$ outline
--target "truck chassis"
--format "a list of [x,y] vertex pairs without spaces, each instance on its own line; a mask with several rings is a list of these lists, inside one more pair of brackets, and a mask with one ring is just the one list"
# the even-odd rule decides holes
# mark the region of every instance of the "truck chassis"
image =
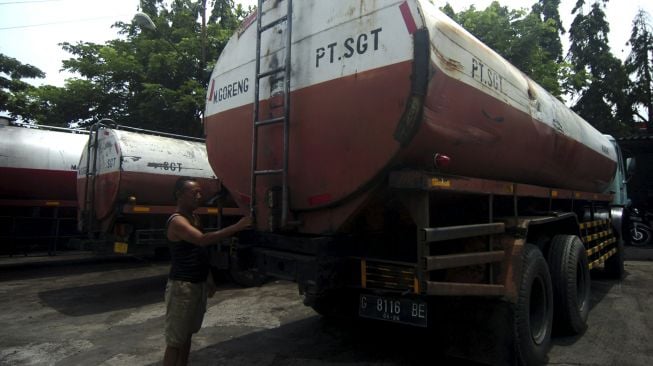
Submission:
[[391,172],[385,182],[376,187],[374,196],[347,226],[346,235],[308,236],[274,233],[252,232],[241,235],[235,248],[242,268],[247,268],[263,276],[271,276],[297,282],[305,303],[326,316],[357,316],[424,327],[436,325],[440,321],[432,309],[437,302],[472,299],[477,303],[503,304],[511,321],[507,336],[510,352],[498,352],[519,364],[539,364],[545,359],[554,326],[557,332],[575,334],[584,331],[589,310],[590,271],[602,267],[607,275],[617,278],[623,276],[622,207],[611,205],[612,195],[590,193],[490,180],[452,176],[409,170]]

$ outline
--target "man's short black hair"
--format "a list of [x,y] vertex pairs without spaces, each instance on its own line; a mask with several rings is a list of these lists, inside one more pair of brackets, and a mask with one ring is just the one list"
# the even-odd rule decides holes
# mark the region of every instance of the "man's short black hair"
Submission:
[[191,177],[183,176],[179,178],[178,179],[175,184],[173,194],[174,199],[177,200],[178,196],[178,193],[181,193],[184,189],[186,182],[196,182],[196,179]]

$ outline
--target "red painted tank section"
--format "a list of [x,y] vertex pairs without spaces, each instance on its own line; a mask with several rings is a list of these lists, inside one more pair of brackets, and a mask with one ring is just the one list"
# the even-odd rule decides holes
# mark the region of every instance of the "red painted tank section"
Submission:
[[611,181],[616,169],[615,162],[584,145],[562,134],[545,124],[531,119],[531,116],[468,85],[450,78],[442,72],[436,72],[430,83],[424,109],[424,117],[419,131],[406,150],[402,152],[402,161],[432,169],[434,153],[441,153],[451,158],[450,164],[443,172],[466,176],[509,181],[592,192],[599,192],[598,187],[604,187]]
[[[124,201],[130,196],[136,197],[136,204],[141,205],[177,205],[173,195],[174,185],[180,176],[132,172],[122,172],[120,178],[120,189],[118,195],[118,201]],[[202,178],[195,178],[202,189],[202,196],[205,201],[214,196],[219,191],[219,181],[216,179]]]
[[[101,221],[107,219],[123,204],[128,203],[128,199],[131,195],[137,199],[133,204],[146,206],[151,205],[165,205],[172,206],[176,204],[173,194],[174,185],[179,177],[174,175],[169,175],[121,171],[98,175],[94,205],[97,219]],[[196,178],[201,187],[203,199],[207,200],[216,195],[220,188],[218,179]],[[84,203],[84,194],[86,178],[79,178],[77,192],[79,201]]]
[[[405,108],[410,89],[411,62],[393,65],[315,85],[292,93],[289,182],[291,189],[291,206],[293,210],[309,210],[323,205],[337,203],[374,178],[398,152],[400,147],[393,134]],[[248,207],[250,191],[250,161],[247,157],[251,157],[252,105],[247,105],[208,117],[206,122],[207,148],[211,165],[217,176],[224,177],[223,183],[243,208]],[[282,148],[281,125],[259,128],[260,144],[258,169],[276,169],[281,167]],[[281,185],[280,177],[263,177],[258,180],[258,201],[262,201],[268,187]],[[275,115],[266,101],[261,104],[261,118]],[[264,205],[260,205],[258,213],[266,217]],[[338,213],[347,218],[349,211]],[[327,225],[332,228],[338,225]]]
[[53,200],[75,200],[76,171],[15,168],[0,167],[0,175],[2,182],[0,185],[0,198],[17,200],[22,199],[30,200],[34,199]]
[[[310,86],[293,92],[291,98],[289,185],[292,211],[302,223],[299,232],[323,235],[341,230],[357,210],[362,208],[375,183],[381,184],[385,168],[404,167],[433,169],[433,155],[439,152],[452,160],[443,173],[598,193],[611,182],[617,164],[608,157],[536,120],[529,114],[446,74],[432,63],[429,82],[419,129],[403,149],[393,136],[406,108],[411,89],[412,61],[392,65]],[[212,168],[232,194],[241,208],[246,209],[250,202],[250,168],[252,132],[252,104],[208,116],[205,125],[209,158]],[[279,169],[281,165],[282,125],[259,128],[260,137],[258,169]],[[267,189],[281,185],[281,178],[276,177],[260,177],[257,181],[257,229],[266,230],[269,211],[264,198]],[[271,110],[268,101],[261,101],[262,118],[276,116],[279,111]]]

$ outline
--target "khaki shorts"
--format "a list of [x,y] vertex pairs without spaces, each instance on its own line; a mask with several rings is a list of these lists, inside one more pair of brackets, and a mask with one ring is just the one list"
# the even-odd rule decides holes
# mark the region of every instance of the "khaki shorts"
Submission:
[[168,279],[165,294],[166,311],[165,324],[165,336],[167,345],[173,347],[180,347],[184,344],[191,338],[192,334],[197,333],[201,327],[207,303],[207,288],[206,283],[194,283]]

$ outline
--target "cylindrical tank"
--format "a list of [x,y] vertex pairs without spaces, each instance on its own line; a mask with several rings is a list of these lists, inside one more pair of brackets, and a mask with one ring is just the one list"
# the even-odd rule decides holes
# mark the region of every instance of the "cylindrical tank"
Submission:
[[89,136],[74,130],[32,128],[0,125],[0,199],[17,200],[31,200],[76,201],[75,189],[77,165],[83,148]]
[[[289,169],[290,209],[301,215],[301,232],[324,233],[339,230],[344,220],[362,204],[369,189],[392,167],[432,168],[434,154],[441,153],[452,159],[445,173],[601,193],[611,181],[616,169],[616,152],[611,143],[595,129],[509,63],[446,16],[427,0],[325,1],[294,1],[291,55]],[[252,16],[230,40],[215,66],[208,89],[205,127],[209,159],[214,170],[242,208],[250,203],[253,105],[255,84],[256,28]],[[283,152],[282,125],[258,127],[258,169],[277,169],[281,167]],[[277,68],[285,61],[285,22],[262,34],[261,44],[261,72]],[[283,77],[283,73],[260,79],[260,120],[281,115]],[[286,1],[263,2],[263,25],[285,15]],[[264,177],[257,180],[257,201],[263,205],[267,189],[282,185],[279,177]]]
[[[176,204],[173,194],[174,184],[181,175],[195,178],[201,186],[204,199],[209,199],[215,195],[219,188],[219,183],[209,165],[204,143],[143,133],[106,128],[98,128],[97,133],[98,141],[97,146],[85,147],[82,153],[77,174],[77,196],[82,210],[86,209],[86,201],[92,204],[96,219],[100,221],[110,218],[119,206],[127,203],[146,206],[172,206]],[[89,179],[89,192],[86,196],[87,176]],[[95,176],[93,157],[97,150],[97,158],[95,162]],[[91,158],[89,163],[88,154],[89,149]]]

